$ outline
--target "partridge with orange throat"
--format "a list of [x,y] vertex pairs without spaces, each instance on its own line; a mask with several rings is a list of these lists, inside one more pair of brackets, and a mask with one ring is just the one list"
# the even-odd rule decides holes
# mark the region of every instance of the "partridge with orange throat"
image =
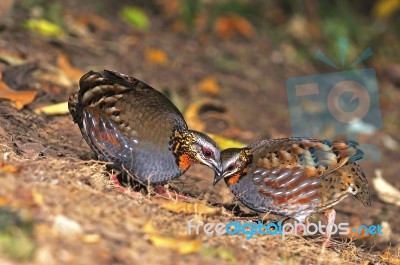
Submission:
[[90,71],[81,78],[79,83],[80,89],[78,93],[70,97],[69,104],[69,110],[74,120],[78,125],[85,140],[96,155],[102,160],[113,163],[113,166],[120,170],[125,170],[142,183],[159,184],[180,176],[194,163],[206,165],[217,172],[221,172],[220,152],[214,141],[203,133],[189,129],[182,115],[172,102],[160,92],[136,78],[112,71],[105,70],[101,72]]
[[[352,194],[366,206],[371,206],[369,188],[367,180],[361,168],[356,162],[363,157],[363,152],[358,148],[358,144],[353,141],[342,141],[320,140],[296,137],[288,138],[264,140],[241,149],[235,148],[226,149],[221,152],[221,158],[224,172],[215,176],[214,185],[223,178],[234,195],[247,207],[257,212],[264,213],[268,212],[279,215],[293,218],[299,222],[303,222],[313,213],[325,212],[328,219],[328,224],[333,224],[335,217],[335,211],[331,208],[349,195]],[[326,231],[327,241],[330,237],[330,231]]]

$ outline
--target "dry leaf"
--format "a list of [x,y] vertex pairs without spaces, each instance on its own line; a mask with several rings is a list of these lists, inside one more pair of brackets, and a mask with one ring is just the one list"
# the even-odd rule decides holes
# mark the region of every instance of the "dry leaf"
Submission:
[[207,134],[217,143],[218,147],[222,150],[229,148],[242,148],[246,146],[247,145],[239,141],[234,140],[217,135],[208,133],[210,134]]
[[99,242],[101,238],[99,234],[84,234],[82,237],[82,241],[86,243],[90,243],[90,244]]
[[216,96],[220,94],[220,88],[215,78],[213,77],[207,77],[205,78],[199,82],[198,87],[199,85],[200,90],[213,96]]
[[158,231],[153,227],[151,223],[147,223],[144,227],[144,232],[148,235],[149,239],[154,246],[159,247],[172,249],[176,251],[181,254],[188,254],[198,252],[201,248],[201,241],[196,239],[180,238],[168,237],[160,235]]
[[179,213],[199,214],[208,215],[213,215],[219,212],[219,209],[217,208],[210,207],[202,203],[191,203],[179,201],[159,200],[155,202],[157,203],[162,207],[172,212]]
[[150,48],[145,51],[145,53],[146,61],[151,64],[154,64],[164,66],[168,64],[169,62],[167,54],[162,50],[160,49],[154,49]]
[[32,190],[32,197],[34,202],[38,205],[43,205],[44,203],[43,195],[38,191],[36,190]]
[[213,112],[219,113],[224,112],[224,108],[223,104],[222,104],[216,100],[215,100],[208,98],[204,98],[196,101],[187,106],[187,107],[184,113],[185,120],[186,120],[189,127],[195,130],[201,131],[205,131],[206,127],[205,123],[200,119],[200,114],[206,112],[208,111],[206,110],[210,110]]
[[249,38],[253,37],[255,35],[255,31],[254,28],[249,21],[242,17],[235,15],[230,14],[230,15],[223,16],[217,19],[214,25],[214,28],[220,38],[226,39],[231,38],[234,34],[238,34],[244,37]]
[[88,28],[91,26],[93,26],[98,29],[106,30],[110,28],[111,27],[109,21],[97,15],[93,14],[87,14],[83,16],[80,16],[77,22],[81,25]]
[[380,170],[376,170],[375,173],[376,177],[372,180],[372,183],[376,191],[378,196],[382,201],[399,206],[400,206],[400,191],[395,187],[384,179],[382,176],[382,171]]
[[41,114],[41,113],[49,115],[56,115],[67,114],[69,113],[68,106],[68,102],[61,102],[63,103],[52,104],[54,105],[49,105],[41,107],[34,109],[34,112],[37,114]]
[[70,63],[66,54],[59,54],[57,58],[57,64],[60,69],[71,79],[77,82],[78,82],[80,78],[84,75],[84,72],[81,70],[72,66]]
[[393,14],[400,9],[400,1],[396,0],[378,0],[380,1],[376,1],[374,6],[373,9],[374,16],[377,18],[385,18],[389,17]]
[[20,172],[21,170],[21,169],[12,165],[8,164],[4,163],[6,162],[0,161],[0,170],[3,171],[4,171],[11,174],[15,174]]
[[11,89],[7,84],[2,81],[2,75],[0,71],[0,98],[9,99],[18,110],[22,109],[24,106],[32,102],[35,98],[38,92],[30,90],[22,91],[16,91]]

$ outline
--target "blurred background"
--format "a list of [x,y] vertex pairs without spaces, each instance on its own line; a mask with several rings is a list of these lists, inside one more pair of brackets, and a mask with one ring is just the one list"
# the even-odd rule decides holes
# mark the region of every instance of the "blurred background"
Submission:
[[[327,253],[321,262],[317,245],[309,245],[309,241],[277,242],[265,255],[265,242],[237,239],[227,242],[201,237],[201,247],[188,256],[181,256],[179,244],[193,244],[178,240],[166,245],[165,256],[174,264],[185,261],[199,264],[277,261],[281,264],[316,263],[372,264],[376,262],[399,263],[400,173],[400,106],[400,1],[394,0],[340,1],[182,0],[130,1],[92,0],[79,1],[1,0],[0,5],[0,160],[0,218],[8,220],[0,232],[0,245],[4,255],[0,259],[5,264],[17,264],[21,260],[29,260],[36,264],[96,264],[131,264],[136,262],[155,263],[159,261],[151,252],[158,249],[145,225],[147,219],[166,224],[165,220],[152,220],[156,213],[168,219],[171,224],[190,219],[190,213],[171,214],[146,197],[115,193],[107,181],[108,174],[103,165],[96,162],[69,115],[65,104],[69,95],[77,91],[79,78],[89,70],[110,69],[134,76],[165,93],[183,113],[190,128],[210,133],[222,148],[245,145],[261,139],[287,137],[297,133],[293,130],[293,105],[289,104],[288,80],[313,75],[340,74],[347,71],[373,69],[379,114],[370,120],[357,125],[354,134],[358,142],[376,146],[381,154],[378,160],[361,164],[371,185],[373,208],[365,208],[354,198],[347,199],[337,206],[338,222],[349,222],[351,226],[379,224],[384,228],[384,236],[352,234],[342,239],[346,244],[336,246],[337,252]],[[236,219],[230,210],[237,206],[244,211],[249,211],[235,201],[224,183],[210,188],[212,172],[196,165],[171,186],[206,203],[225,207],[223,216],[209,218]],[[312,102],[302,102],[301,109],[311,120],[301,117],[296,120],[298,126],[309,127],[312,117],[320,117],[325,107]],[[316,123],[318,137],[335,138],[339,135],[333,126],[322,127]],[[71,238],[60,232],[66,228],[80,236]],[[142,243],[132,243],[135,237],[144,238]],[[366,50],[368,55],[352,65]],[[99,204],[83,203],[95,199]]]

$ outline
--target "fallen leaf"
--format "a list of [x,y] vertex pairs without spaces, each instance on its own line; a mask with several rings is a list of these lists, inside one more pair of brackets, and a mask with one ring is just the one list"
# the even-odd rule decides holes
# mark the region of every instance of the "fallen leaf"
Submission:
[[226,39],[230,38],[235,34],[237,34],[247,38],[251,38],[255,35],[255,31],[254,28],[250,22],[246,19],[242,17],[235,15],[230,14],[225,16],[219,17],[216,21],[214,25],[214,28],[219,37]]
[[19,173],[21,170],[21,169],[10,164],[6,164],[6,163],[0,160],[0,170],[3,171],[4,171],[11,174]]
[[42,113],[48,115],[58,115],[67,114],[69,113],[68,106],[68,102],[61,102],[63,103],[52,104],[54,105],[49,105],[41,107],[34,109],[34,111],[36,114],[40,114]]
[[99,242],[101,238],[99,234],[86,234],[82,236],[82,241],[86,243],[90,243],[90,244]]
[[38,33],[45,36],[59,36],[63,34],[63,29],[56,24],[44,19],[28,19],[24,24],[25,27],[30,30]]
[[213,77],[207,77],[200,81],[198,85],[200,90],[213,96],[216,96],[220,94],[220,88],[215,78]]
[[247,145],[239,141],[238,141],[220,136],[215,134],[209,134],[211,133],[207,134],[217,143],[218,147],[222,150],[229,148],[242,148],[247,146]]
[[172,249],[176,251],[180,254],[189,254],[197,252],[201,249],[201,241],[197,239],[192,239],[177,237],[179,238],[171,237],[167,237],[159,234],[159,232],[155,229],[151,223],[147,223],[143,228],[149,239],[154,246],[159,247],[165,248]]
[[83,16],[80,16],[77,22],[81,25],[86,27],[93,26],[98,29],[102,29],[103,30],[108,29],[111,27],[109,21],[97,15],[93,14],[87,14]]
[[40,206],[44,204],[44,201],[43,196],[40,192],[36,190],[32,190],[32,196],[35,203]]
[[384,179],[382,176],[382,171],[380,170],[375,170],[375,178],[373,178],[372,183],[376,191],[379,198],[380,199],[385,202],[399,206],[400,206],[400,191],[395,187]]
[[122,9],[120,13],[120,14],[123,19],[131,25],[141,30],[146,30],[149,26],[150,22],[148,17],[145,12],[141,9],[137,7],[128,6],[123,8]]
[[72,66],[68,59],[67,55],[62,53],[58,55],[57,60],[57,64],[60,69],[71,79],[75,81],[77,83],[79,80],[84,74],[85,73],[81,70]]
[[160,65],[163,66],[168,64],[169,62],[167,54],[162,50],[160,49],[156,49],[148,48],[150,49],[146,49],[145,53],[146,61],[152,64]]
[[2,77],[0,72],[0,98],[9,99],[18,110],[22,109],[24,106],[32,102],[35,98],[37,94],[37,92],[32,90],[18,91],[12,90],[6,83],[1,80]]
[[378,0],[380,1],[376,1],[374,6],[373,9],[373,13],[376,18],[385,18],[389,17],[393,14],[398,10],[400,9],[400,1],[396,0]]
[[163,208],[175,213],[183,213],[196,214],[209,215],[213,215],[219,212],[219,208],[210,207],[202,203],[191,203],[179,201],[159,200],[155,202],[160,205]]
[[[224,105],[220,102],[216,100],[208,98],[202,98],[188,105],[184,113],[185,120],[186,120],[189,127],[195,130],[202,131],[206,131],[206,124],[200,119],[200,115],[207,112],[215,114],[219,114],[224,113],[225,109]],[[228,124],[230,124],[229,120],[225,119]]]

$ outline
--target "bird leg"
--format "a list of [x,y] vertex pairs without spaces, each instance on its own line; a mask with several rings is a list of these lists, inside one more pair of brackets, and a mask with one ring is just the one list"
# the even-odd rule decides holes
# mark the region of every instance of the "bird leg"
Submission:
[[[302,234],[304,230],[304,227],[302,226],[297,226],[295,227],[296,229],[296,234]],[[307,217],[304,223],[304,225],[306,228],[309,224],[310,223],[308,218]]]
[[179,199],[185,201],[189,201],[192,199],[182,194],[180,194],[174,191],[169,191],[168,189],[161,185],[156,185],[155,190],[156,194],[161,197],[168,199]]
[[336,216],[336,211],[333,209],[328,209],[330,210],[326,210],[324,214],[325,216],[326,232],[324,238],[325,236],[325,239],[322,245],[323,248],[325,248],[329,246],[330,245],[330,241],[332,230]]
[[118,179],[117,174],[112,171],[109,175],[110,177],[110,179],[115,186],[115,189],[118,193],[119,192],[123,193],[125,190],[124,186],[122,185]]

